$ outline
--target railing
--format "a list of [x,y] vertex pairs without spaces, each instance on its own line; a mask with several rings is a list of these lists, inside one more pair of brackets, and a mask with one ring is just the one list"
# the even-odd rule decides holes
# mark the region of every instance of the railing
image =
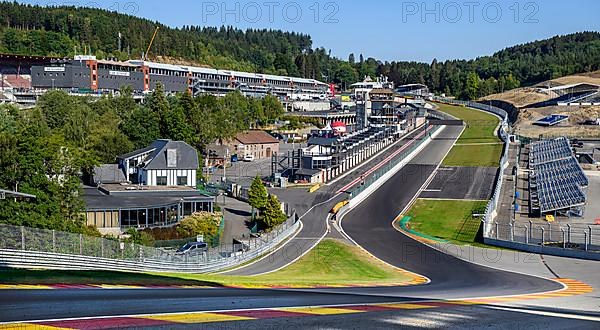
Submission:
[[277,245],[289,237],[300,228],[300,222],[295,221],[295,214],[283,224],[260,236],[240,241],[241,244],[222,244],[203,253],[189,254],[178,254],[176,251],[139,245],[101,238],[50,230],[4,225],[0,225],[0,267],[64,269],[86,269],[136,271],[156,271],[200,273],[217,271],[233,267],[258,257],[275,249]]
[[414,151],[420,147],[425,142],[436,132],[442,127],[440,126],[436,126],[432,128],[428,127],[423,135],[419,139],[415,141],[405,150],[404,150],[391,160],[369,176],[356,188],[350,192],[350,199],[353,199],[376,182],[383,176],[395,167]]
[[506,169],[509,163],[509,114],[504,110],[490,105],[467,101],[464,101],[434,97],[435,101],[444,103],[464,106],[492,113],[500,117],[501,121],[498,132],[498,135],[504,143],[504,148],[501,160],[500,161],[500,169],[498,177],[492,197],[486,208],[484,219],[484,236],[490,235],[491,231],[493,227],[491,225],[495,217],[501,195],[501,191],[504,180],[503,173]]
[[523,225],[508,221],[501,223],[495,220],[504,182],[504,172],[509,164],[509,117],[507,112],[499,108],[489,105],[472,102],[438,98],[433,99],[439,102],[465,106],[492,113],[503,119],[498,134],[501,139],[505,142],[503,155],[500,164],[500,171],[493,195],[486,208],[483,235],[485,244],[494,245],[531,252],[596,260],[600,260],[600,233],[598,229],[593,227],[572,225],[546,224],[535,223],[531,221]]

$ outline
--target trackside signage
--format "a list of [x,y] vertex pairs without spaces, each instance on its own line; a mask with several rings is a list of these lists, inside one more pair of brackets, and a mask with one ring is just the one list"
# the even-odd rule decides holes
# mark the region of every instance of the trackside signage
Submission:
[[63,67],[45,67],[44,70],[46,72],[65,72],[65,68]]

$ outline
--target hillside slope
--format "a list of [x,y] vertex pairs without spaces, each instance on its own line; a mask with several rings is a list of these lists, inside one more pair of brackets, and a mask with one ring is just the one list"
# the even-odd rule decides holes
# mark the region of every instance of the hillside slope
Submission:
[[550,100],[559,96],[555,93],[542,90],[544,88],[550,86],[552,87],[580,83],[587,83],[600,85],[600,71],[571,75],[550,80],[539,83],[535,85],[543,88],[531,87],[519,88],[501,93],[492,94],[482,98],[483,101],[496,100],[504,101],[510,103],[519,108],[527,107],[527,105]]

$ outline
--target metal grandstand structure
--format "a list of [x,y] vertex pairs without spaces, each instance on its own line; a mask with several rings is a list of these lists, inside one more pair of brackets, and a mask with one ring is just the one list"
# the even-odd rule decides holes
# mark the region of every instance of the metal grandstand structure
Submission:
[[557,139],[540,141],[531,144],[529,164],[530,174],[529,180],[530,200],[530,209],[532,213],[547,214],[551,213],[582,216],[587,199],[584,190],[589,185],[589,181],[578,162],[574,156],[567,138],[563,137]]

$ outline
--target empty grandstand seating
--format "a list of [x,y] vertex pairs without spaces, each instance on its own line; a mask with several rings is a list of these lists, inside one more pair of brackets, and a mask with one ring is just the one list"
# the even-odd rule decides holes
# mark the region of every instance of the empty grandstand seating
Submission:
[[585,205],[586,201],[586,196],[582,189],[589,185],[589,181],[573,154],[570,147],[568,138],[560,138],[553,140],[547,140],[534,143],[531,145],[530,156],[530,178],[529,182],[530,194],[530,206],[533,211],[538,211],[542,213],[546,213],[556,211],[569,210],[573,208],[579,208]]
[[20,75],[4,75],[2,85],[5,87],[15,88],[22,89],[30,89],[31,87],[31,80],[30,76]]
[[530,168],[539,165],[549,162],[551,162],[573,156],[571,148],[568,139],[563,137],[553,140],[546,140],[537,142],[532,144],[531,146],[529,162]]

